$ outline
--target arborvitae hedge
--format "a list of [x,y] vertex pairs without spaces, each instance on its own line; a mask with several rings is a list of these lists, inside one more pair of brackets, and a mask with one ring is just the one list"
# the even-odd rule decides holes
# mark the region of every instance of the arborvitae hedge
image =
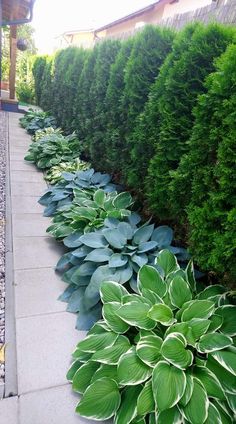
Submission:
[[52,107],[53,103],[53,73],[54,57],[52,56],[53,57],[48,56],[46,59],[46,62],[42,76],[40,84],[41,86],[41,93],[39,105],[43,110],[47,111],[52,113],[53,111]]
[[[148,174],[147,187],[150,205],[155,214],[163,219],[169,218],[175,219],[176,213],[183,209],[183,201],[179,194],[172,190],[171,184],[172,178],[172,172],[177,169],[182,155],[188,151],[188,141],[192,131],[193,121],[193,116],[192,111],[197,102],[198,95],[204,92],[204,81],[207,75],[214,70],[214,59],[224,52],[227,46],[232,40],[235,33],[234,29],[225,27],[218,24],[213,24],[206,26],[198,23],[190,40],[186,40],[179,52],[179,56],[175,62],[166,71],[166,75],[164,83],[165,87],[164,91],[159,100],[159,106],[158,110],[160,122],[156,135],[155,146],[155,154],[150,164]],[[180,208],[176,208],[176,202],[180,204]]]
[[41,100],[42,88],[42,78],[47,61],[47,57],[45,56],[38,56],[40,57],[36,57],[36,58],[33,65],[32,70],[33,75],[34,79],[35,96],[36,104],[39,105],[40,105]]

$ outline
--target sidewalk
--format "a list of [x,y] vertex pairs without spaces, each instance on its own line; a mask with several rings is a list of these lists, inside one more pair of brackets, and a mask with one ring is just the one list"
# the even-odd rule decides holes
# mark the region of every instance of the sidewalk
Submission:
[[[30,142],[30,138],[23,129],[19,127],[18,120],[22,115],[11,113],[9,117],[10,186],[11,194],[13,259],[13,273],[15,304],[15,314],[17,371],[16,388],[16,395],[0,401],[0,424],[80,424],[90,422],[75,415],[74,410],[79,398],[73,394],[69,385],[66,380],[66,376],[72,352],[79,340],[83,338],[85,333],[75,330],[75,315],[65,312],[66,304],[56,300],[66,286],[54,272],[54,267],[63,251],[61,246],[44,233],[51,220],[42,216],[43,208],[37,203],[39,197],[45,191],[46,187],[42,174],[32,165],[23,160]],[[12,347],[14,339],[7,343],[6,356]],[[10,376],[14,382],[14,374]]]

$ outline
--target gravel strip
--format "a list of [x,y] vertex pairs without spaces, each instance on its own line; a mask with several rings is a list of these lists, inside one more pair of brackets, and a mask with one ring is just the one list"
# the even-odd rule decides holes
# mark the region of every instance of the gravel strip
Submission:
[[[6,154],[7,132],[7,116],[6,112],[0,111],[0,349],[4,345],[5,339],[5,188],[6,166]],[[5,364],[0,362],[0,383],[4,382],[5,372]]]

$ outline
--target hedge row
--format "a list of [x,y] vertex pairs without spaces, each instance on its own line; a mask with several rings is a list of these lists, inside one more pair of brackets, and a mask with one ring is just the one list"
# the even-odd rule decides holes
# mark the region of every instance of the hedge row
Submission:
[[233,171],[233,164],[235,160],[235,145],[233,137],[235,130],[234,108],[235,102],[235,29],[217,24],[204,25],[197,23],[188,26],[176,35],[170,30],[149,26],[132,38],[122,42],[110,40],[98,44],[91,50],[87,51],[72,47],[61,51],[51,58],[39,57],[34,64],[35,89],[37,101],[42,108],[51,112],[65,131],[76,130],[81,141],[83,154],[99,170],[108,171],[120,176],[120,180],[135,190],[144,201],[147,208],[162,222],[170,221],[185,234],[186,240],[201,267],[231,277],[236,275],[236,266],[231,263],[236,249],[235,240],[230,233],[236,220],[235,177]]

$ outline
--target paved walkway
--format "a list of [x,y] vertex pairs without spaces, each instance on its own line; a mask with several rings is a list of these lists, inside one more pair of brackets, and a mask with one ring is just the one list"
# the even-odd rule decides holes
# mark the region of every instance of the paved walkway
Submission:
[[[10,182],[12,213],[13,275],[15,298],[16,347],[17,359],[17,396],[10,397],[0,401],[0,424],[78,424],[88,422],[75,415],[74,411],[78,398],[72,392],[70,386],[65,379],[72,351],[79,340],[84,337],[84,332],[79,332],[74,329],[75,323],[75,315],[65,312],[66,305],[56,300],[65,287],[53,269],[62,252],[61,247],[51,238],[44,233],[51,220],[42,216],[43,209],[37,202],[39,197],[45,191],[46,186],[41,173],[32,165],[23,161],[31,138],[19,127],[18,120],[21,115],[10,113],[9,120]],[[10,339],[9,346],[14,342]]]

